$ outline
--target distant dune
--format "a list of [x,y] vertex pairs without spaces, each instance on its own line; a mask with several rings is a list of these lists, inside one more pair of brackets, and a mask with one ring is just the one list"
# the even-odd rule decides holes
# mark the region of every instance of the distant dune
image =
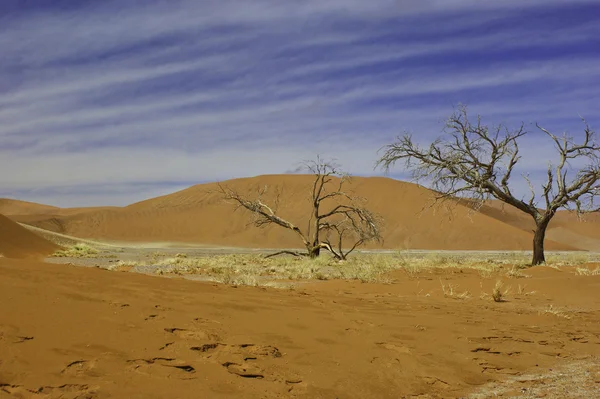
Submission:
[[[222,203],[215,184],[200,184],[172,194],[143,201],[124,207],[62,209],[27,203],[10,204],[10,200],[2,200],[0,210],[4,210],[12,219],[38,227],[65,234],[85,238],[135,242],[178,242],[210,245],[267,248],[299,247],[300,243],[294,233],[277,227],[260,229],[250,225],[251,218],[247,211],[235,210],[232,204]],[[432,192],[414,184],[381,177],[361,178],[355,176],[347,189],[367,199],[369,208],[383,216],[385,222],[384,245],[370,245],[370,248],[462,250],[531,250],[533,223],[530,217],[492,200],[476,214],[461,204],[423,209],[430,201]],[[305,216],[310,209],[309,192],[313,177],[309,175],[266,175],[257,177],[229,180],[222,184],[244,193],[268,186],[270,190],[263,200],[272,200],[276,187],[282,190],[279,213],[303,228],[308,223]],[[600,218],[593,214],[583,224],[572,214],[562,211],[550,225],[546,247],[550,250],[600,250]]]
[[0,214],[7,215],[45,215],[59,212],[60,208],[52,206],[45,205],[24,201],[19,200],[9,199],[0,198]]
[[25,228],[11,220],[5,216],[0,214],[0,254],[8,258],[42,258],[54,252],[60,247],[31,232]]

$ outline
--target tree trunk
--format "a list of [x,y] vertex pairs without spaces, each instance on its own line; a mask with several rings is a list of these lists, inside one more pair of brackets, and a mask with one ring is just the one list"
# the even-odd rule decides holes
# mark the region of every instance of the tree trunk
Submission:
[[533,253],[532,266],[540,265],[545,263],[544,247],[544,243],[546,230],[550,221],[542,220],[536,224],[536,229],[534,233],[533,246]]
[[321,250],[320,246],[316,245],[309,249],[309,257],[314,259],[320,256],[320,250]]

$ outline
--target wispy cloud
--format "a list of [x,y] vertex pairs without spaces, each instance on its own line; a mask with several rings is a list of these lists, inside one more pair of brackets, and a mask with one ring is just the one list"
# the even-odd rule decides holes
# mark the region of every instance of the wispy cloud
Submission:
[[[352,173],[367,175],[381,173],[372,169],[379,148],[407,129],[425,142],[439,135],[443,121],[457,103],[465,103],[491,123],[539,122],[558,132],[566,129],[575,134],[582,130],[578,115],[585,116],[594,127],[600,126],[600,63],[600,29],[594,16],[600,14],[600,1],[529,0],[494,2],[467,0],[432,0],[419,2],[399,0],[311,0],[305,1],[180,0],[169,2],[84,2],[66,9],[63,1],[34,9],[10,1],[0,6],[0,164],[0,194],[61,205],[125,204],[199,182],[291,170],[296,162],[319,153],[335,157]],[[553,148],[538,144],[539,134],[525,143],[524,153],[537,153],[524,165],[534,176],[545,168]]]

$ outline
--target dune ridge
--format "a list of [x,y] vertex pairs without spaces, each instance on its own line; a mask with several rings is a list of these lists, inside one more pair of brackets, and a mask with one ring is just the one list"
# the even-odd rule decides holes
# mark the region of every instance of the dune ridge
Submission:
[[[16,213],[8,213],[13,220],[48,230],[83,238],[133,242],[148,242],[163,241],[223,246],[266,248],[283,248],[298,247],[300,243],[294,233],[277,227],[257,228],[249,225],[251,217],[245,210],[234,211],[234,206],[221,201],[217,183],[195,185],[182,191],[120,207],[47,209],[43,204],[37,208],[30,205],[31,210],[28,214],[25,207],[13,207]],[[367,248],[404,249],[470,250],[531,250],[532,222],[529,216],[491,200],[478,212],[474,212],[463,204],[426,208],[431,199],[432,191],[415,184],[382,177],[354,177],[347,190],[367,200],[369,209],[380,214],[385,221],[383,245],[370,244]],[[307,214],[310,209],[309,193],[313,175],[264,175],[225,181],[223,185],[244,193],[255,193],[258,188],[269,188],[264,197],[265,202],[273,199],[278,188],[281,192],[280,215],[301,226],[305,227]],[[550,250],[600,250],[600,217],[592,214],[586,223],[579,223],[575,215],[561,211],[550,225],[546,247]]]
[[59,246],[31,232],[0,213],[0,254],[5,257],[10,258],[42,258],[47,256],[59,249]]

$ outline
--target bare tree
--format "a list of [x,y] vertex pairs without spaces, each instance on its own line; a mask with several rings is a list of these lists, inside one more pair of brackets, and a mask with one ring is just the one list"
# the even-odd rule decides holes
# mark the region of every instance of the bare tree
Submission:
[[[387,170],[398,161],[405,161],[405,168],[411,171],[414,179],[429,181],[431,188],[436,191],[436,200],[455,199],[459,197],[468,197],[480,204],[490,198],[498,199],[532,216],[535,222],[532,265],[545,264],[544,241],[547,227],[558,210],[562,208],[576,211],[578,215],[600,210],[597,201],[600,191],[600,146],[596,143],[594,133],[584,120],[584,138],[580,143],[568,135],[556,136],[540,126],[535,125],[553,142],[558,153],[558,160],[555,164],[549,163],[545,180],[541,187],[541,193],[537,194],[530,179],[524,175],[531,192],[529,197],[519,199],[512,191],[509,183],[521,158],[519,151],[519,139],[528,133],[522,124],[516,131],[500,125],[492,129],[482,124],[479,115],[475,121],[469,120],[466,107],[462,106],[447,120],[445,131],[446,137],[435,141],[425,148],[415,144],[410,134],[398,137],[396,142],[384,147],[385,152],[377,163]],[[575,160],[584,167],[576,168],[570,163]],[[537,206],[543,200],[542,209]]]
[[[300,256],[318,257],[323,249],[329,251],[336,259],[345,260],[348,255],[358,247],[370,241],[381,242],[381,219],[362,205],[364,201],[344,191],[344,186],[349,182],[350,176],[340,171],[338,165],[318,159],[304,162],[302,168],[314,175],[314,180],[310,190],[311,210],[307,217],[307,227],[304,231],[296,224],[289,221],[278,215],[278,205],[281,199],[280,193],[276,193],[272,206],[265,203],[262,198],[267,191],[267,187],[258,191],[254,199],[226,187],[219,186],[223,198],[232,201],[235,205],[251,212],[254,218],[252,223],[258,227],[276,225],[296,233],[306,249],[306,253],[302,253],[290,251],[281,251],[269,256],[285,253]],[[343,247],[346,240],[352,240],[349,249],[344,251]]]

